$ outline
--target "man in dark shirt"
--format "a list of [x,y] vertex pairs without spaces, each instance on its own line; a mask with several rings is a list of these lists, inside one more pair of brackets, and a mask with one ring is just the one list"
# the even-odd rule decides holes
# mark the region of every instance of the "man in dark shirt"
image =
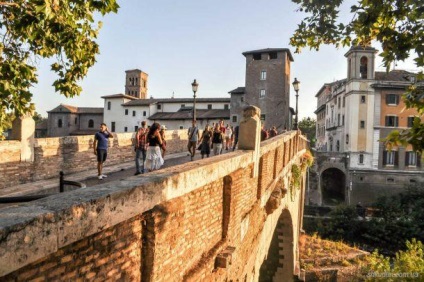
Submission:
[[94,154],[97,156],[97,161],[98,161],[97,165],[98,173],[98,179],[101,180],[106,177],[108,177],[106,175],[102,174],[103,163],[104,163],[107,157],[108,143],[108,138],[113,138],[113,135],[109,132],[107,127],[105,123],[100,124],[100,131],[95,134],[93,146],[94,150]]

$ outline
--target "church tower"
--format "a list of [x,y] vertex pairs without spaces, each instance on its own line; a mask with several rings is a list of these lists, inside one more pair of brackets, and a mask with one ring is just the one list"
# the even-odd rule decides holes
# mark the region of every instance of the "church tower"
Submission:
[[148,74],[138,69],[133,69],[135,70],[127,70],[126,72],[125,89],[125,94],[131,96],[141,99],[146,99],[147,97],[147,90]]

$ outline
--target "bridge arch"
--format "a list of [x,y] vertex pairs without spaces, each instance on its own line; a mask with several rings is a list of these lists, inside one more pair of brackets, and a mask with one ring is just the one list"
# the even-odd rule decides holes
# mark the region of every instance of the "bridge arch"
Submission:
[[274,232],[267,256],[260,269],[259,281],[265,282],[266,281],[286,281],[288,282],[293,281],[294,276],[295,258],[296,258],[294,248],[294,237],[293,222],[291,214],[288,209],[284,209],[281,214]]
[[322,200],[324,205],[337,205],[346,201],[346,174],[340,169],[335,167],[331,167],[324,170],[320,175],[320,187],[322,196]]

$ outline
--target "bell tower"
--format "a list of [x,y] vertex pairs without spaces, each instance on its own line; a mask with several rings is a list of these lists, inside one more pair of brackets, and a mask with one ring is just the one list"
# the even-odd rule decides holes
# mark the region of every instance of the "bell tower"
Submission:
[[347,80],[356,79],[364,79],[373,80],[375,71],[375,55],[378,51],[376,49],[371,47],[353,46],[345,55],[346,59],[347,57],[348,67]]
[[125,94],[131,96],[141,99],[146,99],[147,97],[147,92],[148,74],[138,69],[133,69],[135,70],[129,70],[125,71],[126,73],[125,88]]

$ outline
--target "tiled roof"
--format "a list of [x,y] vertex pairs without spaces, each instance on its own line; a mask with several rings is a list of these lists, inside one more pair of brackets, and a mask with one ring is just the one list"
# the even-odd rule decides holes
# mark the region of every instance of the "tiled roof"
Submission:
[[93,107],[78,107],[62,104],[59,105],[59,106],[50,111],[47,112],[50,113],[64,113],[69,112],[67,113],[86,114],[103,114],[103,108]]
[[[200,120],[201,119],[229,119],[230,117],[230,110],[220,109],[210,109],[212,110],[198,109],[200,110],[196,110],[196,119]],[[181,111],[177,112],[165,112],[157,113],[149,117],[149,120],[183,120],[192,119],[192,111]]]
[[[139,99],[130,101],[122,105],[125,106],[145,106],[153,104],[162,103],[191,103],[193,102],[193,98],[164,98],[160,99]],[[196,98],[196,102],[201,103],[215,102],[219,102],[230,103],[230,98]]]
[[233,94],[244,94],[245,92],[245,87],[239,87],[235,89],[228,92],[228,93]]
[[272,52],[286,52],[288,55],[291,61],[294,61],[292,55],[290,51],[290,49],[286,48],[267,48],[265,49],[261,49],[249,51],[248,51],[241,53],[245,56],[249,54],[267,53]]
[[393,70],[389,72],[375,72],[375,80],[391,81],[395,81],[410,82],[410,78],[411,76],[415,78],[416,74],[403,70]]
[[119,93],[120,94],[115,94],[103,96],[100,97],[103,98],[109,98],[107,99],[114,98],[122,98],[135,99],[139,99],[137,98],[132,96]]

